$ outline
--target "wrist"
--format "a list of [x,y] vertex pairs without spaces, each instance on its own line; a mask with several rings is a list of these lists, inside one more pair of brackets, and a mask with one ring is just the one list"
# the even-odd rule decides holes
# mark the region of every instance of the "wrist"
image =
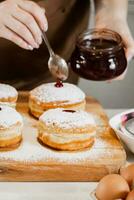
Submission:
[[95,0],[95,4],[96,16],[98,16],[97,19],[100,15],[102,18],[104,14],[104,17],[112,16],[115,20],[116,18],[118,19],[127,20],[127,15],[128,5],[128,1],[126,0],[100,0],[102,1]]

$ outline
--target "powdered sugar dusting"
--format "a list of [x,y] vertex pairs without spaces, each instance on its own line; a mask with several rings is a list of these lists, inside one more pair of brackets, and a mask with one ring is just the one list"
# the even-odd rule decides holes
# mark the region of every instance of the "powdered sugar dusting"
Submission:
[[0,84],[0,98],[16,97],[18,93],[17,94],[17,90],[13,87],[7,84]]
[[102,158],[104,157],[111,158],[114,156],[114,150],[111,145],[111,150],[107,150],[109,149],[109,144],[99,138],[96,138],[94,145],[89,149],[77,152],[67,152],[55,151],[49,148],[43,146],[39,144],[36,138],[37,138],[37,128],[32,126],[32,125],[28,118],[24,118],[23,142],[22,143],[19,148],[13,151],[7,152],[0,152],[0,159],[8,160],[21,161],[19,162],[30,163],[42,161],[40,162],[46,162],[50,160],[54,160],[63,163],[63,162],[70,163],[76,163],[82,161],[87,161],[88,159],[93,161],[97,159],[97,161]]
[[48,125],[53,125],[53,124],[66,129],[66,128],[83,127],[87,125],[95,125],[95,122],[93,116],[88,113],[84,111],[80,110],[73,112],[68,112],[66,111],[62,108],[58,108],[54,109],[51,109],[43,113],[45,114],[41,115],[40,120],[41,121]]
[[84,100],[85,99],[85,95],[82,90],[81,90],[75,85],[68,83],[64,83],[63,87],[55,87],[55,83],[46,83],[48,84],[43,84],[34,89],[30,92],[31,94],[32,95],[36,97],[36,99],[42,102],[45,102],[66,101],[66,103],[71,103],[80,102]]
[[17,123],[17,122],[21,122],[22,124],[22,120],[23,121],[21,116],[15,109],[8,106],[2,105],[0,105],[0,128],[7,128]]

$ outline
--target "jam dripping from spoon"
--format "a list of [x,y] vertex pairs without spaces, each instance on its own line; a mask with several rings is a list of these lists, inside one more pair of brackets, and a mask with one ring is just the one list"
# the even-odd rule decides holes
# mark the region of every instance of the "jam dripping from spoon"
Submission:
[[55,84],[55,88],[56,87],[58,88],[63,87],[63,82],[59,79],[58,78]]

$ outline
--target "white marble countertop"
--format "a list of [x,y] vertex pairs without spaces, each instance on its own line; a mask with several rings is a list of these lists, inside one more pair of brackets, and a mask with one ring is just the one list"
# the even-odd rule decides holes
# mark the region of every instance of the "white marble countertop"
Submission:
[[[27,183],[14,183],[0,182],[0,200],[77,200],[90,200],[90,194],[95,188],[97,184],[98,183],[86,182],[81,183],[76,182],[68,183],[46,183],[48,182],[42,183],[38,182],[34,183],[29,182]],[[111,110],[107,109],[106,111],[109,117],[109,118],[120,112],[124,111],[124,109],[113,109]],[[127,160],[130,162],[134,162],[134,155],[129,152],[127,152]]]

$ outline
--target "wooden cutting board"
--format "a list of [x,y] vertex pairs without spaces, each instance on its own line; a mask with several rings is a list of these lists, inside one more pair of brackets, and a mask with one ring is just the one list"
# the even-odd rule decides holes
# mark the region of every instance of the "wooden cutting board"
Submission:
[[8,152],[0,152],[0,181],[98,181],[105,175],[109,173],[117,173],[120,167],[125,164],[126,158],[126,154],[120,142],[117,138],[115,134],[108,124],[108,119],[105,113],[100,104],[96,100],[91,97],[87,97],[87,111],[94,113],[102,117],[106,122],[101,129],[101,131],[103,127],[103,131],[98,132],[95,142],[91,149],[86,149],[82,151],[76,152],[65,152],[53,150],[47,147],[44,147],[39,144],[37,140],[37,124],[38,120],[34,119],[28,112],[28,94],[24,92],[20,94],[17,109],[23,116],[24,120],[23,141],[20,147],[14,151]]

